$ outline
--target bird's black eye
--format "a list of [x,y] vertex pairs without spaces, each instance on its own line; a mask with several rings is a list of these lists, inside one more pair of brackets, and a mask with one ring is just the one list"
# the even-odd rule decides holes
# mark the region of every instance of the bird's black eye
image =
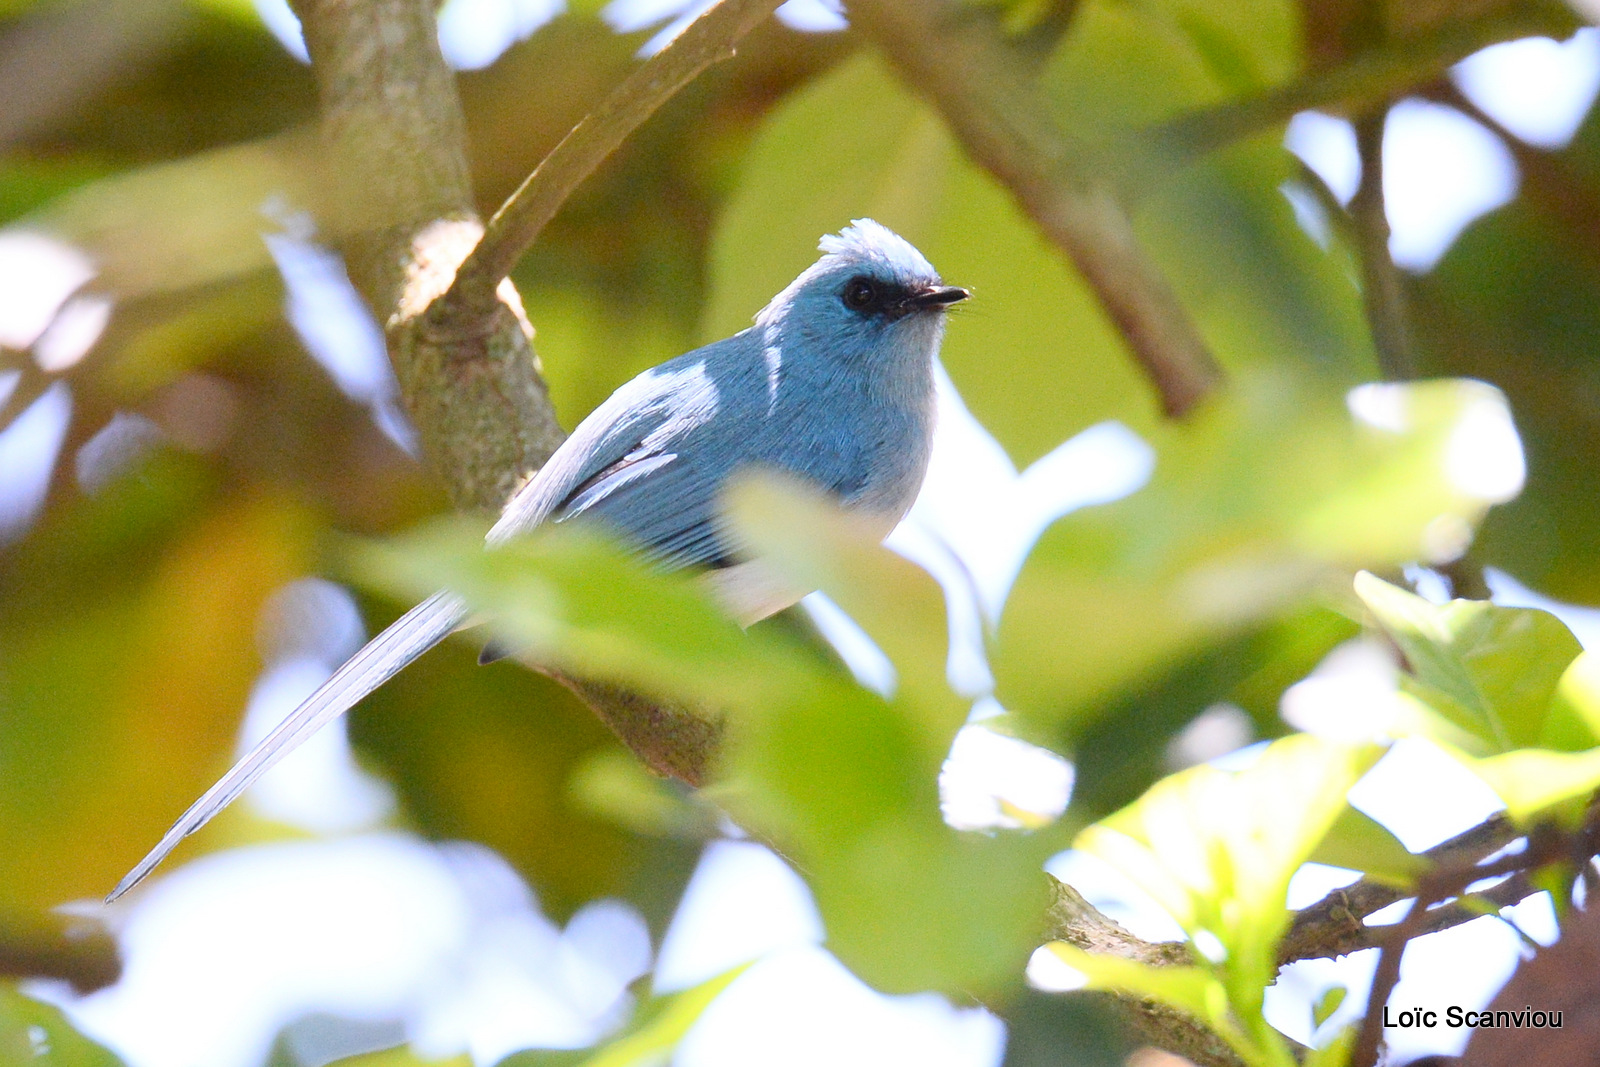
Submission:
[[878,288],[870,279],[863,277],[855,277],[846,283],[842,293],[842,300],[848,308],[857,311],[865,311],[878,302],[879,294]]

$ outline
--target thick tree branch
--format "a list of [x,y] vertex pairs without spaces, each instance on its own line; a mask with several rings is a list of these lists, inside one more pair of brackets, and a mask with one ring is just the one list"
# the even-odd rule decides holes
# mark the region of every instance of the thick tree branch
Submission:
[[[729,54],[737,41],[777,6],[779,0],[725,0],[633,75],[555,149],[498,214],[487,237],[474,214],[466,160],[465,128],[453,75],[439,52],[432,0],[297,0],[321,96],[334,219],[356,286],[385,325],[404,401],[431,463],[461,509],[496,512],[527,475],[543,464],[563,439],[531,348],[532,329],[506,273],[571,192],[638,125],[699,72]],[[610,686],[562,678],[653,770],[700,784],[713,758],[719,731],[714,721],[692,710],[658,705]]]
[[[1066,942],[1091,953],[1114,956],[1154,966],[1180,966],[1195,961],[1188,945],[1181,942],[1145,942],[1099,911],[1071,887],[1051,877],[1052,902],[1047,915],[1046,938]],[[1144,1040],[1158,1048],[1177,1054],[1202,1067],[1242,1067],[1241,1059],[1221,1037],[1192,1017],[1165,1004],[1143,998],[1121,995],[1112,997]]]
[[509,287],[471,322],[455,320],[445,329],[421,322],[421,313],[446,288],[482,231],[474,213],[466,157],[465,129],[453,75],[439,51],[433,5],[429,0],[299,0],[297,6],[319,87],[331,207],[353,282],[385,326],[403,397],[428,459],[460,508],[494,512],[526,474],[543,463],[562,438],[532,354],[529,327]]
[[623,141],[664,103],[707,68],[734,55],[735,45],[775,10],[783,0],[723,0],[703,14],[666,47],[651,57],[562,139],[490,220],[483,237],[462,265],[444,302],[479,307],[493,292],[571,194]]
[[1139,248],[1129,219],[1084,148],[1051,120],[1049,106],[1017,72],[1024,64],[1009,52],[982,11],[939,0],[852,0],[848,9],[853,22],[872,37],[903,79],[937,108],[970,155],[1011,191],[1024,211],[1073,262],[1129,344],[1133,354],[1157,390],[1166,413],[1180,417],[1222,382],[1223,374],[1164,277]]

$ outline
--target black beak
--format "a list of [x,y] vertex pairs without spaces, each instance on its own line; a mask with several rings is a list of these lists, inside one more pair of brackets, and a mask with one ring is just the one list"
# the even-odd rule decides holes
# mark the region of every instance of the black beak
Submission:
[[968,299],[971,294],[967,289],[956,286],[931,286],[916,293],[907,299],[905,303],[913,309],[922,310],[941,309]]

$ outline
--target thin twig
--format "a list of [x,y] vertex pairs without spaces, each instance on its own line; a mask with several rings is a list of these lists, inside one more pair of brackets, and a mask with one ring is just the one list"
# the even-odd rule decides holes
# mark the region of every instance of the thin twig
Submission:
[[1159,164],[1141,168],[1129,178],[1137,187],[1125,191],[1135,195],[1207,154],[1265,130],[1280,126],[1298,113],[1313,108],[1347,113],[1366,111],[1440,75],[1456,62],[1490,44],[1536,34],[1556,34],[1567,30],[1567,21],[1556,8],[1518,5],[1509,9],[1500,8],[1474,18],[1450,18],[1422,36],[1389,40],[1351,56],[1345,63],[1309,72],[1297,80],[1251,97],[1197,110],[1142,129],[1127,139],[1126,152]]
[[[1374,932],[1363,922],[1369,916],[1411,895],[1411,890],[1367,878],[1349,886],[1329,892],[1322,900],[1299,911],[1279,946],[1279,966],[1299,960],[1337,957],[1375,945]],[[1522,834],[1502,812],[1421,854],[1435,866],[1450,867],[1476,862],[1516,840]],[[1477,917],[1477,913],[1459,918],[1461,923]],[[1536,891],[1530,887],[1524,897]]]
[[1385,378],[1396,382],[1415,378],[1416,365],[1400,275],[1389,251],[1390,232],[1383,189],[1383,140],[1388,108],[1383,105],[1357,118],[1354,124],[1363,177],[1349,206],[1361,264],[1363,300],[1380,367]]
[[446,303],[475,306],[487,300],[571,194],[621,143],[662,105],[707,68],[734,55],[735,45],[776,9],[783,0],[723,0],[692,23],[678,37],[642,65],[561,140],[494,215],[480,241],[461,266],[445,299]]
[[1546,831],[1529,834],[1527,849],[1486,864],[1465,863],[1432,871],[1420,878],[1413,903],[1404,919],[1384,939],[1370,992],[1361,1031],[1348,1061],[1352,1067],[1375,1067],[1382,1035],[1384,1006],[1398,981],[1402,957],[1410,941],[1439,927],[1434,924],[1432,905],[1451,896],[1458,896],[1470,884],[1499,875],[1517,873],[1533,869],[1566,854],[1571,848],[1572,835]]
[[1018,74],[1028,66],[1007,46],[981,11],[940,0],[854,0],[848,8],[853,22],[874,40],[902,78],[936,107],[970,156],[1008,188],[1021,207],[1076,266],[1126,340],[1169,414],[1179,418],[1221,383],[1224,375],[1166,280],[1138,246],[1130,220],[1088,151],[1053,121],[1048,103]]

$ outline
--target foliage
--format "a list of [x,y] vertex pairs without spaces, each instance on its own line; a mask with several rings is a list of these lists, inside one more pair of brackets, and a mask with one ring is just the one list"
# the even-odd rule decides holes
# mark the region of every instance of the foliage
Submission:
[[[1407,564],[1503,569],[1557,597],[1600,601],[1596,316],[1600,119],[1556,152],[1508,142],[1522,168],[1523,194],[1469,229],[1431,274],[1401,276],[1364,258],[1361,225],[1282,146],[1284,123],[1307,105],[1358,116],[1414,90],[1461,103],[1438,75],[1472,48],[1532,32],[1567,34],[1574,16],[1558,3],[1386,5],[1381,28],[1330,25],[1325,5],[1277,0],[991,0],[955,5],[972,35],[991,34],[1039,95],[1014,117],[1063,129],[1230,379],[1180,424],[1169,421],[1088,271],[1047,237],[1032,206],[860,32],[812,36],[768,24],[637,131],[565,207],[516,271],[556,411],[568,427],[638,370],[737,328],[813,257],[817,236],[865,215],[895,227],[976,298],[950,320],[942,360],[963,399],[1034,493],[1056,447],[1091,424],[1117,419],[1154,448],[1154,475],[1126,499],[1051,518],[983,637],[1005,732],[1082,761],[1071,808],[1034,831],[958,832],[941,819],[939,774],[974,696],[948,684],[946,598],[933,579],[794,486],[752,478],[728,499],[731,521],[791,576],[830,594],[889,657],[897,682],[887,696],[865,689],[792,618],[741,631],[721,617],[693,577],[657,574],[592,529],[561,527],[486,554],[479,520],[439,520],[445,494],[307,352],[284,318],[285,284],[261,232],[347,237],[316,193],[316,85],[242,3],[108,4],[142,28],[112,63],[76,47],[59,58],[69,91],[0,131],[0,241],[26,230],[81,250],[114,314],[85,359],[59,367],[0,337],[0,426],[59,381],[71,387],[72,419],[40,515],[0,549],[0,951],[10,920],[102,893],[225,764],[262,660],[257,628],[274,592],[314,572],[358,581],[373,622],[442,584],[461,592],[526,659],[727,717],[714,783],[692,800],[643,774],[590,712],[552,679],[512,668],[477,669],[465,641],[438,651],[357,709],[350,728],[361,757],[395,784],[404,824],[430,837],[481,840],[509,859],[557,918],[603,896],[629,900],[660,935],[701,845],[724,814],[791,861],[816,896],[831,950],[875,988],[1017,1004],[1046,901],[1041,862],[1071,843],[1109,859],[1154,894],[1190,937],[1187,964],[1166,968],[1051,946],[1095,987],[1153,998],[1204,1022],[1250,1067],[1286,1067],[1294,1053],[1261,1015],[1263,989],[1276,975],[1288,876],[1312,858],[1408,887],[1431,868],[1343,796],[1392,739],[1412,736],[1444,748],[1487,783],[1522,828],[1580,825],[1600,780],[1600,664],[1553,615],[1461,599],[1437,606],[1395,584]],[[558,140],[631,70],[642,36],[617,34],[585,2],[460,82],[477,200],[486,218]],[[1287,733],[1278,696],[1363,626],[1396,649],[1402,670],[1383,728],[1355,743]],[[738,971],[673,997],[648,998],[608,1046],[572,1054],[521,1052],[506,1063],[658,1063]],[[113,1063],[54,1010],[0,986],[0,1062]],[[1205,707],[1240,706],[1270,745],[1243,771],[1170,767],[1167,744]],[[159,443],[129,448],[104,479],[75,475],[116,413],[147,418]],[[1403,314],[1424,381],[1381,383],[1373,317]],[[0,1],[0,50],[42,26],[71,29],[86,4]],[[238,809],[193,843],[205,851],[296,833]],[[1374,268],[1391,272],[1397,305],[1373,307]],[[25,99],[13,68],[0,61],[0,100]],[[1348,1033],[1307,1062],[1339,1063]]]

